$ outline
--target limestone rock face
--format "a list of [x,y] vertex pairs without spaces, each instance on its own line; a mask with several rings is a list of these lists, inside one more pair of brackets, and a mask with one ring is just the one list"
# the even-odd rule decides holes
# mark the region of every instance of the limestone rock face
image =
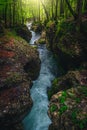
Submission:
[[[38,77],[40,68],[40,62],[38,54],[38,52],[27,44],[24,40],[20,38],[19,39],[9,38],[5,37],[7,36],[2,36],[4,37],[0,38],[1,43],[0,44],[0,129],[3,130],[20,130],[23,128],[19,126],[21,126],[20,123],[26,115],[30,110],[32,106],[32,100],[30,96],[30,89],[32,85],[32,79],[36,79]],[[30,71],[25,71],[28,70]],[[16,124],[17,126],[16,128]]]
[[[77,71],[69,72],[66,76],[65,74],[65,79],[64,81],[64,76],[60,78],[62,79],[60,80],[59,80],[55,83],[57,89],[58,86],[59,87],[59,91],[58,88],[57,90],[53,95],[50,100],[49,109],[48,114],[52,121],[52,123],[49,127],[49,130],[86,130],[87,128],[87,96],[87,71],[85,70],[83,71]],[[71,84],[66,84],[66,81],[68,78],[71,79],[72,86]],[[61,83],[61,89],[60,86],[60,81]],[[64,87],[65,84],[65,89]],[[72,75],[70,74],[72,73]],[[71,75],[71,78],[70,76]]]

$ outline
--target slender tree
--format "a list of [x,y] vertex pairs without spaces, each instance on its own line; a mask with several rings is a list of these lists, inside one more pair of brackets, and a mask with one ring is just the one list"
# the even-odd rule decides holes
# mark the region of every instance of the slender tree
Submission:
[[67,4],[69,10],[72,15],[73,15],[74,19],[77,19],[77,15],[73,10],[68,0],[65,0]]

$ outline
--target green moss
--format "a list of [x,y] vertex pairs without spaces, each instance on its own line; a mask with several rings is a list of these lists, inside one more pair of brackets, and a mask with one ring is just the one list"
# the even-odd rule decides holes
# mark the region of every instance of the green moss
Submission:
[[47,95],[48,93],[48,98],[50,101],[50,99],[53,94],[52,90],[48,90]]
[[12,73],[11,76],[8,77],[5,82],[8,87],[12,86],[13,84],[18,82],[22,80],[22,76],[18,73],[14,72],[16,73]]
[[85,86],[81,86],[79,89],[79,90],[82,94],[83,96],[87,96],[87,87]]
[[73,34],[67,33],[65,35],[61,36],[61,37],[57,46],[58,46],[58,49],[59,47],[62,51],[63,52],[71,56],[74,56],[76,54],[74,46],[75,46],[75,43],[77,43],[77,38],[76,40],[75,36],[71,35]]
[[56,85],[58,82],[58,78],[55,78],[53,82],[53,85]]
[[55,23],[55,21],[49,21],[46,26],[46,28],[50,28],[54,27]]
[[79,112],[78,109],[74,109],[76,110],[73,110],[71,116],[73,123],[77,125],[77,128],[78,126],[80,130],[81,130],[86,127],[87,122],[87,118],[81,119],[77,119],[77,116]]
[[56,105],[54,104],[53,103],[50,107],[50,109],[49,109],[51,113],[57,110],[58,109]]
[[46,42],[46,40],[44,39],[39,39],[38,43],[41,44],[45,44]]
[[10,37],[17,37],[17,35],[14,29],[13,30],[9,30],[7,31],[7,35]]
[[81,99],[81,98],[76,97],[75,99],[76,103],[80,103]]
[[[73,21],[72,22],[62,21],[63,22],[58,22],[58,34],[60,37],[68,32],[75,32],[76,31],[76,27]],[[61,34],[63,35],[60,35]]]
[[52,95],[56,93],[58,89],[58,78],[54,79],[54,80],[52,84],[52,86],[48,91],[48,99],[51,100],[49,99],[53,96]]

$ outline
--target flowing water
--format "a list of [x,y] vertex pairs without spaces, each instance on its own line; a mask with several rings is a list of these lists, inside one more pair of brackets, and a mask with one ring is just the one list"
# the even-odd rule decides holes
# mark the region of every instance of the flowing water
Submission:
[[[37,80],[33,81],[33,85],[30,92],[31,94],[31,96],[33,100],[33,106],[29,114],[30,115],[27,115],[23,122],[24,124],[24,129],[27,130],[48,130],[49,124],[50,126],[51,121],[48,116],[47,114],[48,108],[49,103],[47,95],[47,88],[50,87],[51,87],[52,80],[57,76],[57,66],[54,58],[51,52],[47,50],[45,45],[40,45],[38,46],[39,56],[41,60],[41,67],[40,74]],[[32,38],[30,42],[31,45],[33,45],[35,41],[39,39],[40,37],[40,35],[35,33],[36,32],[31,31],[32,33]]]

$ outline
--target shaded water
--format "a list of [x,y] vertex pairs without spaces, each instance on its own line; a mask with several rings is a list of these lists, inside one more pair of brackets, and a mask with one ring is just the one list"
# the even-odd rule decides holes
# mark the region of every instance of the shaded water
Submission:
[[[23,122],[24,124],[24,129],[27,130],[48,130],[49,124],[50,126],[51,121],[48,116],[47,114],[48,108],[49,103],[47,95],[47,88],[51,86],[51,83],[53,79],[54,79],[57,74],[56,71],[57,73],[57,68],[55,60],[51,52],[47,50],[45,45],[40,45],[38,46],[39,56],[41,60],[41,67],[40,74],[38,78],[38,79],[33,82],[33,85],[30,92],[31,94],[31,96],[33,100],[33,106],[31,112],[26,117]],[[32,33],[32,38],[30,42],[30,44],[34,44],[34,41],[40,38],[40,35],[35,33],[36,32],[31,31]]]

